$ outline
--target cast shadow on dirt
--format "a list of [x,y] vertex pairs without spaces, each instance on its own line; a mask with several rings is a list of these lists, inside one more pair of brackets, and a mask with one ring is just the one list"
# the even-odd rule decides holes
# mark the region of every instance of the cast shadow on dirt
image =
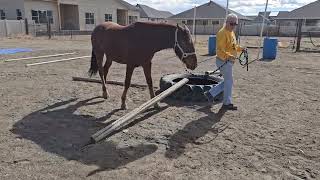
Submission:
[[[97,144],[91,146],[82,151],[81,147],[87,143],[91,135],[93,134],[107,125],[106,123],[102,124],[101,122],[108,119],[119,110],[117,109],[98,119],[94,116],[82,115],[76,112],[77,109],[81,107],[102,103],[104,101],[97,101],[97,98],[93,98],[77,102],[77,99],[72,99],[54,104],[45,108],[34,112],[26,116],[15,124],[14,125],[11,131],[18,136],[32,141],[38,145],[47,152],[56,154],[68,160],[74,160],[89,165],[96,165],[100,168],[89,173],[88,177],[100,171],[111,170],[121,167],[129,163],[144,157],[153,153],[158,149],[158,146],[151,144],[137,144],[126,147],[119,147],[111,141],[107,141]],[[136,123],[142,121],[155,114],[165,109],[165,108],[150,110],[142,114],[135,122]],[[133,124],[128,125],[132,126]]]
[[167,152],[166,150],[165,156],[170,159],[175,159],[184,154],[186,145],[191,144],[199,145],[210,142],[203,142],[200,140],[210,132],[214,134],[214,138],[211,139],[211,141],[215,139],[218,135],[228,127],[217,127],[216,125],[223,117],[227,110],[222,108],[221,107],[217,113],[211,111],[212,106],[219,104],[221,102],[217,102],[213,104],[203,103],[193,103],[188,102],[182,103],[167,99],[166,102],[172,106],[192,106],[197,105],[201,107],[197,110],[206,114],[206,116],[200,118],[189,123],[182,129],[173,134],[168,141]]

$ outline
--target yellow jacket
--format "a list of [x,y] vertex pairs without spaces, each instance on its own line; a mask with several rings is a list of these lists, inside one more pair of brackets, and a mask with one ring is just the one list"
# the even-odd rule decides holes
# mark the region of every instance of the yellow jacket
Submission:
[[216,36],[216,47],[217,57],[220,59],[224,61],[229,60],[230,57],[237,57],[237,52],[241,52],[242,50],[242,48],[237,44],[235,35],[233,31],[228,31],[226,28],[222,27],[224,28],[220,29]]

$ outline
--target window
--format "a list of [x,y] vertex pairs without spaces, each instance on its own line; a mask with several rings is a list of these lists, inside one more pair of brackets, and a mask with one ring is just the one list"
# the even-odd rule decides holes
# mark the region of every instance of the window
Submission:
[[46,16],[47,12],[45,11],[38,11],[39,18],[39,22],[42,24],[47,23],[47,14]]
[[6,19],[6,15],[4,10],[0,9],[0,19],[2,20]]
[[39,20],[38,11],[32,10],[31,15],[32,13],[32,19],[35,23],[39,23]]
[[111,21],[112,23],[112,14],[105,14],[105,22]]
[[193,25],[193,20],[187,20],[187,25]]
[[184,24],[185,26],[186,22],[185,20],[184,20],[182,20],[182,24]]
[[53,24],[53,15],[52,11],[48,10],[50,11],[47,11],[47,18],[48,18],[50,23]]
[[85,23],[88,24],[94,24],[94,13],[85,13]]
[[205,25],[203,26],[208,25],[208,20],[202,20],[202,25]]
[[196,20],[196,25],[203,25],[203,20]]
[[317,26],[318,22],[318,20],[310,19],[306,19],[305,24],[307,26]]
[[43,10],[45,11],[37,10],[39,11],[33,10],[32,11],[32,20],[35,21],[36,24],[46,24],[48,22],[48,18],[51,24],[53,24],[53,15],[52,11],[48,10],[49,11]]
[[20,9],[16,9],[17,20],[21,20],[22,18],[22,13]]
[[219,25],[219,21],[213,20],[212,23],[212,25]]
[[137,21],[138,17],[136,16],[129,16],[129,24],[131,24]]

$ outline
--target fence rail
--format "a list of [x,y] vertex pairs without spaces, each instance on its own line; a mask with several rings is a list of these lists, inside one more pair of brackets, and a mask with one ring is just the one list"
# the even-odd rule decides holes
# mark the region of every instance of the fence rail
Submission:
[[[36,37],[39,36],[45,36],[54,37],[60,39],[75,39],[82,35],[90,35],[92,31],[69,30],[51,31],[47,24],[37,24],[33,21],[29,21],[21,20],[0,20],[0,36],[10,36],[29,33],[28,34]],[[263,35],[266,36],[285,36],[289,37],[296,36],[296,32],[297,26],[287,26],[267,25],[264,30]],[[241,36],[259,36],[261,29],[261,24],[253,24],[249,25],[238,25],[239,31]],[[207,35],[216,34],[221,27],[220,25],[196,25],[195,32],[199,35]],[[303,32],[320,32],[320,26],[303,26],[302,29]],[[313,36],[320,37],[320,35],[316,33],[313,33]],[[192,29],[192,25],[188,25],[189,28]],[[26,21],[28,25],[26,27]]]
[[20,34],[24,34],[26,33],[25,28],[26,30],[24,20],[0,20],[0,36],[10,36]]

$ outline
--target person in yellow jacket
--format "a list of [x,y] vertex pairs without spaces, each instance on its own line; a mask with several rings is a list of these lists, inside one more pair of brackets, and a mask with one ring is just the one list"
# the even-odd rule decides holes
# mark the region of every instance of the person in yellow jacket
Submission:
[[[233,75],[233,65],[237,57],[237,53],[243,51],[244,49],[240,47],[237,43],[234,31],[236,26],[238,25],[238,19],[237,15],[233,14],[227,15],[225,25],[219,31],[216,36],[216,51],[217,55],[216,60],[216,64],[219,69],[220,66],[220,71],[224,79],[224,88],[223,105],[222,107],[228,110],[237,110],[237,108],[232,102]],[[213,88],[207,92],[205,94],[210,102],[214,101],[213,100],[212,94]]]

